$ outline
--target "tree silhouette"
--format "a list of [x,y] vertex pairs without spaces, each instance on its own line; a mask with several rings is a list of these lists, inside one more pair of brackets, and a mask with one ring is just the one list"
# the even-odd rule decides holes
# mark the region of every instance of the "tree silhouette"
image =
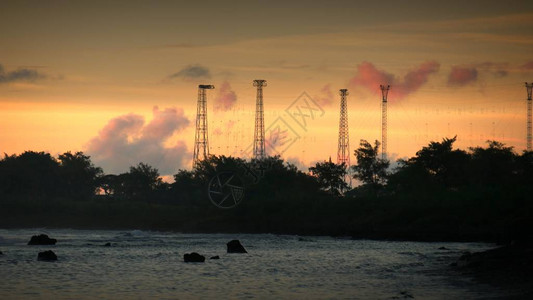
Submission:
[[513,151],[513,147],[507,147],[502,143],[495,141],[487,141],[488,146],[487,148],[477,147],[470,148],[472,162],[470,170],[471,175],[470,177],[472,182],[476,184],[491,184],[508,183],[513,180],[515,180],[518,174],[516,164],[517,158]]
[[360,147],[354,151],[357,161],[356,165],[352,166],[352,170],[354,171],[354,178],[360,180],[366,185],[373,187],[378,187],[386,182],[387,174],[387,169],[389,166],[389,160],[378,158],[380,144],[376,139],[374,147],[367,140],[360,140]]
[[18,156],[16,155],[9,156],[5,155],[4,159],[0,161],[0,190],[5,194],[19,194],[30,195],[39,198],[47,197],[57,195],[61,192],[61,179],[59,175],[59,164],[56,159],[52,157],[49,153],[40,152],[26,151]]
[[453,150],[453,145],[457,138],[456,136],[453,138],[444,138],[442,142],[430,142],[430,144],[417,152],[415,157],[408,160],[406,167],[413,166],[420,167],[428,173],[428,177],[435,181],[436,183],[441,184],[447,187],[455,187],[466,184],[468,180],[468,173],[467,169],[469,164],[470,158],[468,154],[464,151],[459,149]]
[[100,176],[98,179],[98,187],[103,190],[104,194],[107,196],[111,196],[115,194],[117,188],[120,184],[118,181],[118,176],[114,174],[105,174],[107,175]]
[[521,155],[516,158],[517,170],[516,170],[518,178],[516,183],[521,183],[525,185],[530,185],[531,183],[531,178],[533,178],[533,151],[524,151]]
[[321,188],[325,190],[334,195],[339,195],[343,193],[348,187],[347,183],[343,180],[347,174],[346,165],[343,163],[339,165],[332,162],[330,157],[329,161],[317,162],[314,167],[310,167],[309,170],[316,177],[319,184]]
[[103,174],[101,167],[95,167],[91,161],[89,156],[84,155],[83,152],[77,152],[73,154],[71,152],[67,152],[58,156],[59,163],[60,165],[59,172],[64,184],[64,189],[67,196],[74,196],[86,199],[94,195],[99,183],[99,179]]
[[115,181],[112,188],[115,196],[128,199],[143,200],[149,201],[154,192],[163,187],[163,183],[158,170],[150,165],[141,162],[135,166],[131,166],[129,172],[118,175],[114,180]]

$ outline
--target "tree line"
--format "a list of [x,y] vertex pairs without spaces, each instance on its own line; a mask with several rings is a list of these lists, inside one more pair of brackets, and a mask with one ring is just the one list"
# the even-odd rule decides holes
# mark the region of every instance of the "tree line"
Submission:
[[[365,194],[393,194],[411,192],[434,191],[439,189],[458,190],[474,187],[508,187],[528,185],[533,177],[533,152],[514,153],[513,148],[496,141],[487,141],[487,147],[474,147],[464,150],[453,148],[455,138],[445,138],[440,142],[432,142],[418,151],[414,157],[398,161],[398,167],[390,171],[390,162],[379,155],[379,142],[375,141],[374,145],[363,139],[354,153],[357,163],[349,167],[328,161],[318,162],[306,172],[302,172],[293,164],[283,161],[279,156],[267,158],[261,161],[222,156],[213,156],[197,165],[193,170],[180,170],[175,174],[173,183],[164,182],[156,168],[142,162],[130,167],[128,172],[120,174],[104,174],[102,168],[94,165],[89,157],[82,152],[66,152],[55,158],[48,153],[27,151],[19,155],[6,155],[0,161],[0,194],[6,197],[15,195],[29,196],[41,199],[53,197],[63,197],[82,200],[101,195],[111,198],[153,201],[193,203],[205,196],[205,186],[214,175],[222,171],[232,171],[242,178],[250,193],[262,193],[271,194],[271,191],[301,194],[340,196],[350,197]],[[351,191],[345,180],[346,176],[351,176],[360,184]]]
[[[138,163],[122,174],[106,174],[82,152],[67,152],[54,157],[48,153],[28,151],[18,155],[6,155],[0,161],[0,227],[26,226],[49,226],[76,228],[137,228],[171,230],[190,232],[231,232],[347,235],[366,238],[385,238],[423,240],[511,240],[533,238],[533,204],[530,199],[533,192],[533,152],[516,153],[513,148],[491,140],[485,147],[475,147],[465,150],[453,148],[457,138],[446,138],[438,142],[432,142],[418,151],[413,157],[396,162],[397,167],[390,169],[390,162],[380,157],[379,142],[370,143],[364,139],[353,153],[357,163],[349,167],[326,160],[315,164],[305,172],[276,156],[258,160],[246,160],[236,157],[212,156],[198,164],[193,170],[177,170],[173,182],[164,182],[157,169],[145,163]],[[215,207],[208,198],[208,185],[215,175],[228,171],[239,178],[244,190],[244,200],[233,209],[226,210]],[[354,189],[346,184],[346,176],[352,176],[357,183]]]

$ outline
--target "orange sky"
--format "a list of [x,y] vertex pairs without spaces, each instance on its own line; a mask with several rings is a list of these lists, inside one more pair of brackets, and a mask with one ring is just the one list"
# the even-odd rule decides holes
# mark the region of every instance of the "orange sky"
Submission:
[[[228,4],[215,1],[198,4],[183,2],[123,2],[3,1],[0,5],[0,151],[10,154],[27,150],[48,151],[54,154],[70,151],[85,151],[107,172],[125,172],[130,165],[143,161],[158,167],[162,174],[172,174],[180,168],[190,168],[198,83],[214,84],[216,89],[208,92],[211,154],[241,154],[252,143],[255,100],[254,79],[266,79],[269,85],[264,89],[265,123],[267,128],[275,122],[288,128],[290,147],[282,147],[284,157],[304,167],[315,161],[336,157],[339,102],[338,89],[349,88],[348,99],[351,151],[357,147],[360,139],[380,139],[381,116],[379,82],[390,83],[392,87],[389,97],[388,150],[392,157],[411,156],[430,141],[458,135],[457,147],[482,146],[487,139],[499,140],[521,151],[525,148],[526,120],[524,81],[533,81],[533,4],[523,1],[453,1],[449,2],[411,1],[407,4],[391,1],[369,4],[362,1],[326,1],[315,3],[296,1],[271,1],[264,3],[237,1]],[[324,110],[302,127],[284,111],[305,91]]]

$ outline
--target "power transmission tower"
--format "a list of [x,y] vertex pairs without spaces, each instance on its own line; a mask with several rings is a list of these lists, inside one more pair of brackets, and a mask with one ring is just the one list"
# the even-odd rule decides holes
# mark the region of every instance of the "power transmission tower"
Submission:
[[380,84],[380,88],[382,92],[382,145],[382,159],[386,159],[387,157],[387,102],[388,92],[390,88],[390,85],[385,86]]
[[348,117],[347,104],[347,95],[349,94],[347,89],[340,89],[339,93],[341,97],[340,106],[340,117],[339,126],[338,145],[337,160],[337,164],[345,163],[348,168],[350,165],[350,160],[349,137]]
[[265,159],[265,133],[264,120],[263,97],[263,87],[267,87],[266,80],[253,80],[253,86],[257,87],[256,107],[255,124],[254,136],[253,153],[253,159]]
[[198,100],[197,104],[196,127],[194,148],[193,159],[193,168],[195,168],[201,160],[205,160],[209,155],[208,127],[207,118],[207,106],[206,89],[214,89],[214,85],[198,85]]
[[527,97],[527,144],[526,148],[528,152],[532,150],[532,95],[533,83],[529,83],[529,85],[526,81],[525,85],[527,90],[528,99]]

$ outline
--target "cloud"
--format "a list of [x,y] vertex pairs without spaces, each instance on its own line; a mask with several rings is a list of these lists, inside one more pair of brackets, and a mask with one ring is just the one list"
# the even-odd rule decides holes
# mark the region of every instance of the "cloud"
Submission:
[[194,65],[190,65],[183,68],[179,71],[175,73],[168,76],[168,79],[180,78],[189,79],[196,79],[211,78],[210,70],[207,68],[198,64]]
[[115,174],[127,171],[130,166],[143,162],[159,169],[161,175],[170,175],[175,173],[179,168],[183,166],[183,162],[188,160],[189,153],[183,141],[179,141],[168,147],[168,139],[188,126],[191,122],[185,117],[183,109],[167,108],[161,111],[156,105],[153,109],[153,119],[146,125],[144,117],[134,114],[123,115],[112,119],[100,130],[99,134],[88,142],[86,151],[92,158],[96,165],[103,167],[106,172]]
[[286,162],[290,163],[294,165],[301,171],[306,173],[309,172],[308,168],[310,167],[307,165],[301,160],[297,157],[293,156],[291,157],[286,158]]
[[236,93],[232,90],[230,85],[228,81],[224,81],[221,87],[218,91],[217,97],[215,98],[214,103],[214,107],[215,111],[227,111],[231,109],[234,105],[236,103],[237,99]]
[[368,62],[362,62],[357,68],[357,75],[350,80],[350,84],[357,86],[361,86],[366,88],[377,93],[380,84],[394,84],[394,75],[385,72],[377,69],[372,63]]
[[404,77],[404,82],[397,87],[405,96],[419,89],[423,85],[427,82],[429,75],[438,72],[439,68],[440,68],[440,64],[434,61],[429,61],[423,63],[417,68],[408,72]]
[[189,121],[184,115],[183,110],[179,110],[175,108],[167,108],[163,111],[159,110],[158,106],[154,106],[153,111],[153,118],[151,122],[143,128],[142,135],[143,139],[159,141],[157,140],[163,140],[169,137],[178,129],[185,128],[189,125]]
[[473,67],[463,66],[453,66],[448,76],[448,85],[450,86],[461,87],[477,81],[478,76],[478,72],[477,68]]
[[28,82],[33,82],[39,79],[43,79],[47,77],[46,75],[38,72],[32,69],[24,68],[20,68],[16,70],[8,72],[5,72],[4,68],[0,63],[0,84],[4,83],[25,81]]
[[521,69],[526,70],[533,70],[533,61],[529,61],[529,62],[524,63],[526,64],[521,65]]
[[321,88],[320,93],[320,94],[314,97],[314,100],[321,106],[328,106],[334,103],[334,95],[331,89],[331,84],[328,84]]
[[357,75],[350,79],[350,84],[356,87],[361,86],[377,94],[379,91],[379,85],[391,85],[391,98],[395,100],[401,100],[419,89],[427,82],[430,75],[439,71],[440,65],[438,62],[432,61],[426,61],[416,68],[411,70],[406,74],[404,75],[402,80],[397,79],[393,74],[377,69],[371,62],[362,62],[357,68]]
[[510,64],[506,63],[505,63],[483,62],[485,63],[473,64],[472,63],[471,67],[476,68],[478,72],[479,71],[489,72],[493,74],[494,76],[499,78],[507,76],[509,73],[509,65]]
[[498,78],[506,77],[509,73],[509,63],[484,62],[480,63],[474,63],[461,65],[457,65],[453,66],[448,76],[448,85],[454,87],[461,87],[478,81],[481,75],[489,73]]

